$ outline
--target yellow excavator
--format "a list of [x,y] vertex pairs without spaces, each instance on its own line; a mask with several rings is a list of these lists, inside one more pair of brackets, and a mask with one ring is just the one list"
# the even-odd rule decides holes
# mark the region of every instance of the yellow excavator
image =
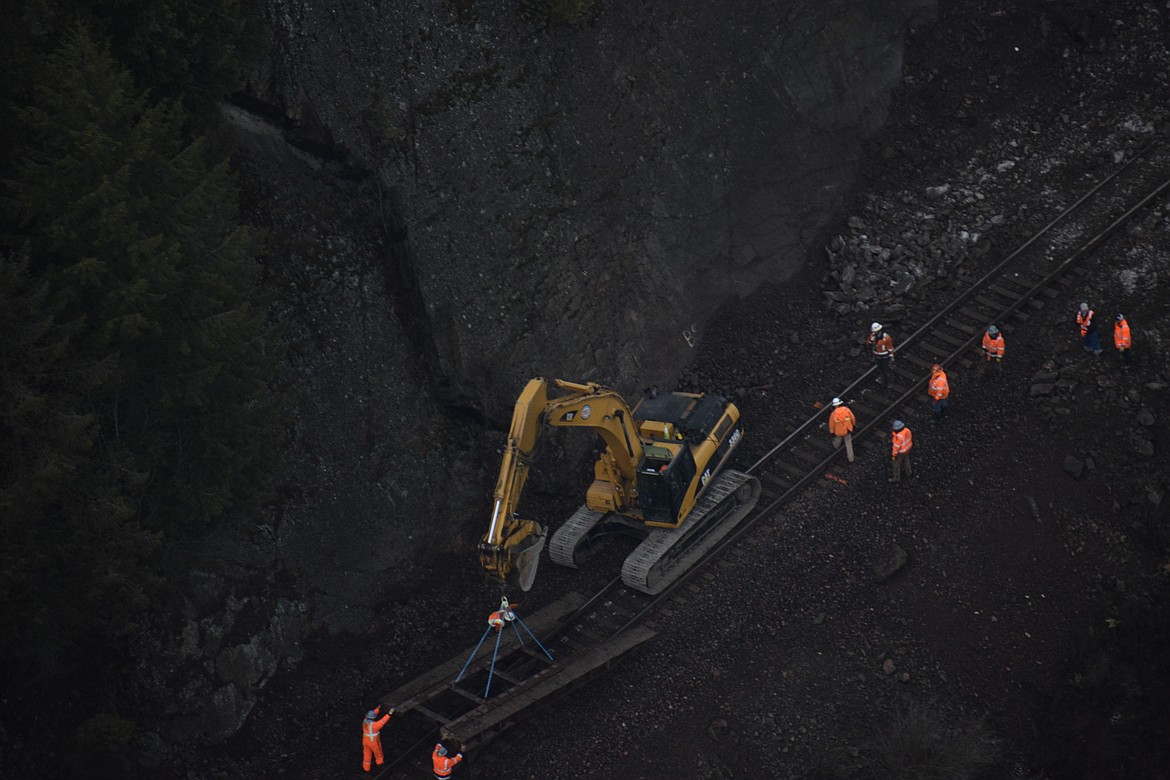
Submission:
[[553,533],[549,550],[553,562],[574,568],[601,538],[619,531],[633,533],[643,539],[623,563],[622,576],[626,585],[651,595],[660,592],[725,535],[753,508],[761,492],[758,480],[748,474],[723,468],[743,435],[738,407],[719,396],[686,393],[648,394],[631,410],[620,395],[595,383],[552,382],[563,394],[550,398],[548,381],[540,377],[529,381],[516,402],[494,495],[490,525],[478,548],[484,571],[505,585],[530,589],[548,536],[546,526],[515,514],[545,426],[595,429],[606,445],[594,466],[594,477],[583,506]]

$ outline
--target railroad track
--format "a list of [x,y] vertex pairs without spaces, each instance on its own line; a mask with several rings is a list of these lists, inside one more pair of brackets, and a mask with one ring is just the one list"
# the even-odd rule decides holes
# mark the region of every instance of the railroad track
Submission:
[[[429,769],[430,749],[439,737],[458,742],[482,760],[484,748],[511,726],[555,702],[654,635],[654,619],[669,619],[669,605],[695,576],[734,548],[759,523],[773,521],[779,508],[814,480],[832,478],[830,468],[844,450],[835,450],[821,428],[830,409],[826,406],[807,418],[793,422],[788,433],[745,471],[761,480],[762,494],[754,510],[675,582],[654,597],[624,586],[619,575],[588,598],[574,592],[531,616],[520,614],[532,635],[511,626],[496,648],[494,632],[473,657],[469,648],[383,698],[400,709],[384,740],[387,762],[375,777],[418,776]],[[891,420],[913,399],[918,406],[933,364],[969,366],[981,357],[979,345],[986,326],[993,323],[1009,334],[1051,299],[1069,300],[1066,291],[1085,270],[1076,265],[1145,208],[1170,193],[1170,145],[1154,141],[1102,179],[896,346],[897,361],[886,384],[877,384],[873,365],[835,395],[847,399],[865,422],[853,435],[859,449],[882,446]]]

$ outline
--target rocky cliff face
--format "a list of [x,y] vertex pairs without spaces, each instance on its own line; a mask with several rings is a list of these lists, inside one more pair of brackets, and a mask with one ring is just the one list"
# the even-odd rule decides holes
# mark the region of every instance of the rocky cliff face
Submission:
[[785,279],[801,264],[807,247],[849,184],[861,139],[883,120],[888,92],[900,72],[903,29],[930,4],[924,0],[792,2],[767,5],[741,0],[723,2],[607,4],[581,28],[538,29],[518,21],[515,3],[465,3],[419,0],[390,4],[269,3],[271,66],[256,83],[266,98],[322,130],[376,173],[405,228],[410,271],[418,284],[443,377],[460,397],[494,416],[503,415],[521,381],[533,375],[559,374],[614,383],[672,379],[687,358],[689,339],[720,304],[754,290],[762,279]]
[[[270,49],[251,77],[250,92],[286,116],[280,128],[233,111],[244,141],[241,154],[256,212],[272,229],[271,273],[293,341],[285,377],[295,405],[284,474],[271,510],[250,537],[216,541],[240,572],[219,585],[216,606],[183,605],[186,627],[153,654],[184,661],[157,675],[160,689],[179,687],[204,704],[198,723],[182,722],[183,734],[215,740],[235,731],[271,674],[296,660],[299,637],[315,629],[360,631],[377,619],[371,607],[396,583],[424,575],[428,548],[470,560],[496,465],[498,432],[523,381],[536,375],[598,380],[626,391],[675,381],[713,312],[769,280],[784,280],[796,271],[850,184],[863,139],[884,120],[888,93],[899,77],[903,30],[934,7],[930,0],[797,0],[761,8],[755,1],[607,3],[581,28],[542,28],[519,21],[513,2],[476,4],[449,0],[323,4],[270,0],[265,9]],[[196,576],[214,578],[215,550]],[[545,463],[572,457],[554,447]]]

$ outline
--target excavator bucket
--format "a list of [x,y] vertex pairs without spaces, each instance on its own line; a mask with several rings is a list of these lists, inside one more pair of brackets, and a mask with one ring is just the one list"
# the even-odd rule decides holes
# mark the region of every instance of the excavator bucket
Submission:
[[538,530],[532,533],[526,534],[516,545],[509,547],[509,556],[511,564],[507,579],[509,585],[517,586],[523,591],[528,591],[533,584],[541,558],[541,554],[547,540],[547,534],[544,528],[534,523]]

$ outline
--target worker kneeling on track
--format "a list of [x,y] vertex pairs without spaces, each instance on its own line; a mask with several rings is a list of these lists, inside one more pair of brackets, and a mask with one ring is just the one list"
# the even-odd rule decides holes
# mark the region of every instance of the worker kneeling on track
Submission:
[[444,780],[453,776],[458,766],[463,760],[463,753],[456,751],[452,751],[442,742],[437,742],[434,748],[432,758],[434,777],[438,780]]

